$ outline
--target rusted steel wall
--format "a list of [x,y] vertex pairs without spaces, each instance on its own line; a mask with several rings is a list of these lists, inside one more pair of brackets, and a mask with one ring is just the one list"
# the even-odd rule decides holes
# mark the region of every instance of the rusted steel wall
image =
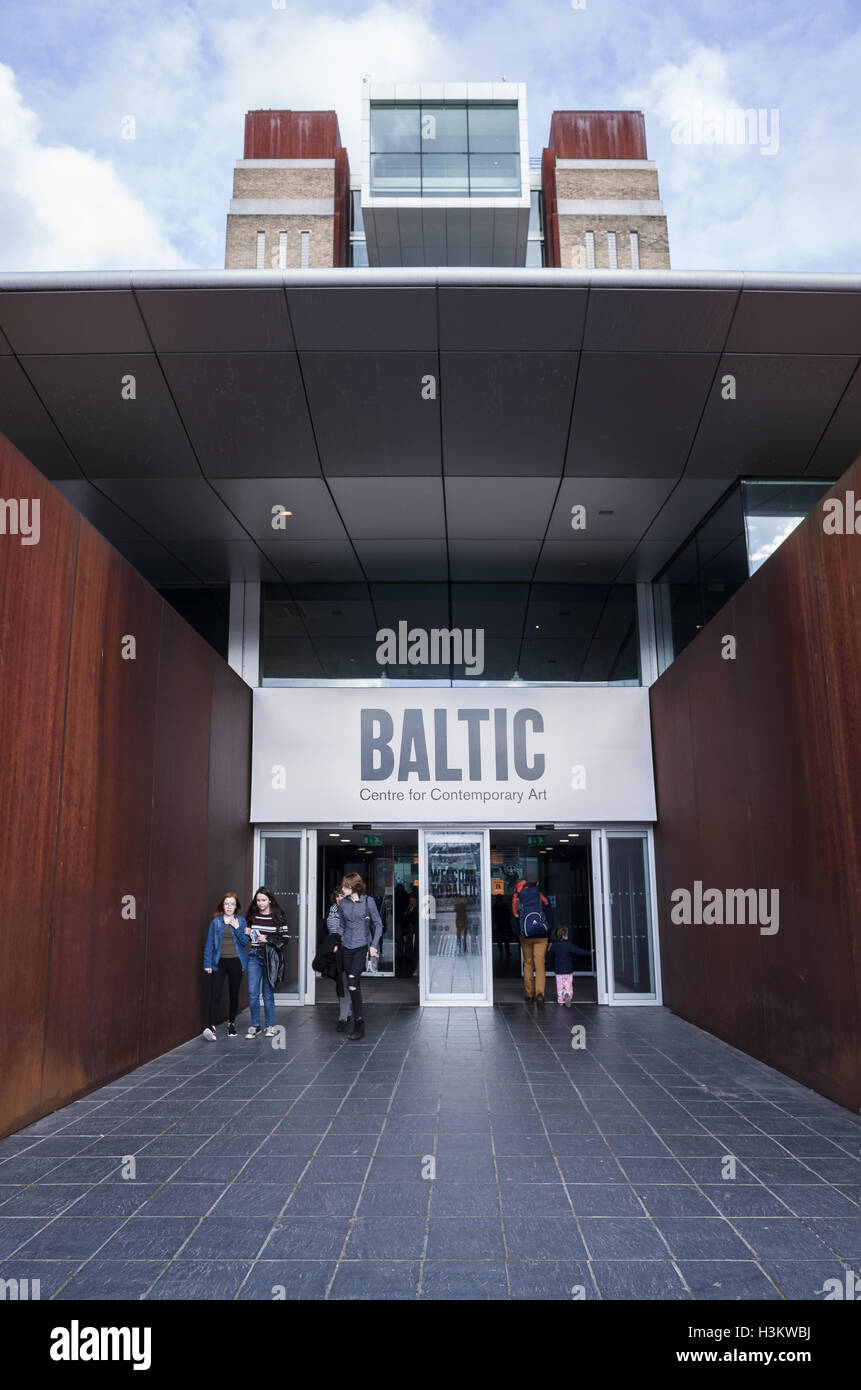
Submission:
[[[250,893],[252,839],[249,824],[251,692],[220,658],[4,437],[0,436],[0,497],[40,501],[40,540],[25,546],[18,535],[0,533],[0,786],[0,878],[5,906],[0,942],[2,1085],[0,1089],[0,1135],[10,1132],[194,1035],[206,1022],[202,950],[205,927],[221,894],[229,886]],[[135,638],[135,660],[123,660],[123,641]]]
[[341,144],[337,116],[334,111],[255,110],[247,112],[245,118],[244,159],[320,158],[334,158],[336,150]]
[[[673,1011],[854,1111],[861,1109],[861,583],[861,535],[828,535],[823,528],[823,501],[669,667],[650,691],[658,805],[656,852],[664,998]],[[761,934],[758,926],[671,923],[671,894],[698,881],[706,888],[779,890],[779,926],[776,934]],[[861,499],[861,459],[827,496],[843,498],[848,489]],[[738,641],[735,661],[720,656],[725,635]]]
[[647,159],[644,115],[637,111],[557,111],[552,114],[549,145],[554,149],[557,159]]

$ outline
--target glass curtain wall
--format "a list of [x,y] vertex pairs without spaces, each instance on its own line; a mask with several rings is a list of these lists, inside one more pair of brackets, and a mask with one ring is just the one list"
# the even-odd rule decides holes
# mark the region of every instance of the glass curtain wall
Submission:
[[372,197],[480,197],[519,196],[521,189],[519,126],[517,103],[372,103],[370,137],[370,181]]

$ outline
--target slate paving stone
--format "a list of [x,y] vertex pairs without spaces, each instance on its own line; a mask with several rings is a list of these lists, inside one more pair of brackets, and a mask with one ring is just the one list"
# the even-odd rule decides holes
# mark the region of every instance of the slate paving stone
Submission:
[[508,1285],[505,1261],[484,1261],[426,1260],[423,1269],[421,1295],[422,1301],[488,1301],[505,1300],[508,1296]]
[[[772,1279],[786,1299],[809,1301],[828,1301],[828,1295],[837,1296],[838,1290],[845,1302],[849,1288],[856,1297],[860,1291],[856,1283],[848,1283],[846,1267],[836,1259],[826,1260],[764,1260],[762,1264],[768,1276]],[[838,1288],[827,1284],[831,1280],[837,1280]]]
[[636,1190],[644,1204],[649,1215],[654,1219],[662,1217],[695,1217],[714,1218],[720,1214],[709,1200],[705,1189],[700,1189],[692,1184],[680,1183],[679,1184],[637,1185]]
[[386,1218],[361,1218],[353,1222],[344,1256],[345,1260],[383,1260],[420,1259],[423,1253],[426,1233],[426,1222],[421,1219],[390,1217]]
[[593,1260],[591,1268],[603,1298],[610,1300],[664,1301],[669,1300],[690,1300],[690,1295],[683,1282],[670,1260],[649,1260],[611,1261]]
[[19,1281],[19,1293],[22,1292],[21,1281],[27,1280],[27,1299],[35,1301],[35,1292],[34,1281],[38,1281],[38,1301],[45,1301],[52,1298],[75,1273],[80,1267],[81,1259],[48,1259],[22,1258],[17,1256],[0,1263],[0,1279]]
[[97,1258],[86,1263],[55,1296],[58,1301],[69,1300],[95,1300],[102,1301],[140,1299],[168,1265],[165,1260],[140,1261],[128,1260],[109,1260]]
[[552,1215],[541,1214],[531,1217],[504,1217],[505,1240],[510,1260],[552,1260],[585,1259],[585,1249],[574,1217],[568,1211]]
[[4,1260],[46,1225],[46,1219],[37,1217],[25,1218],[5,1218],[0,1213],[0,1260]]
[[421,1265],[419,1261],[382,1262],[378,1261],[353,1261],[341,1260],[329,1296],[337,1300],[369,1300],[383,1302],[391,1300],[413,1300],[417,1297]]
[[103,1183],[92,1188],[76,1201],[72,1207],[67,1209],[66,1214],[81,1219],[88,1217],[128,1217],[138,1210],[158,1189],[155,1184],[143,1184],[137,1181]]
[[232,1261],[214,1261],[207,1259],[195,1261],[172,1261],[167,1267],[146,1296],[148,1300],[182,1300],[205,1301],[233,1299],[251,1268],[250,1262]]
[[510,1295],[511,1299],[537,1301],[552,1300],[556,1301],[589,1300],[598,1298],[588,1265],[584,1262],[561,1259],[538,1261],[511,1257],[508,1262]]
[[573,1211],[577,1217],[620,1217],[624,1216],[639,1217],[645,1215],[643,1207],[634,1189],[624,1184],[568,1184],[567,1189]]
[[820,1240],[836,1254],[855,1263],[861,1262],[861,1218],[831,1220],[815,1218],[806,1218],[805,1224]]
[[679,1260],[678,1265],[683,1277],[696,1300],[736,1301],[743,1300],[782,1301],[781,1294],[760,1267],[753,1260],[723,1261],[691,1261]]
[[[810,1222],[803,1223],[791,1215],[781,1219],[733,1218],[733,1224],[761,1260],[769,1258],[786,1259],[820,1259],[828,1257],[828,1248],[815,1233],[816,1226]],[[821,1226],[832,1223],[816,1223]]]
[[504,1258],[504,1249],[502,1227],[499,1220],[476,1218],[463,1219],[451,1218],[430,1219],[428,1229],[426,1260],[479,1260]]
[[644,1216],[640,1218],[583,1218],[578,1222],[590,1257],[595,1260],[669,1259],[668,1251],[654,1224]]
[[17,1254],[22,1259],[68,1260],[72,1259],[85,1260],[104,1244],[118,1228],[119,1219],[101,1218],[78,1219],[59,1217],[36,1233]]
[[255,1262],[239,1293],[239,1301],[306,1300],[322,1300],[333,1277],[336,1265],[334,1260],[304,1260],[284,1261],[259,1259]]
[[118,1228],[99,1253],[99,1257],[111,1261],[132,1261],[167,1260],[174,1256],[197,1225],[197,1218],[177,1217],[155,1218],[134,1216]]
[[260,1258],[278,1260],[339,1258],[350,1227],[349,1217],[302,1218],[285,1215],[272,1229],[264,1248],[260,1253]]

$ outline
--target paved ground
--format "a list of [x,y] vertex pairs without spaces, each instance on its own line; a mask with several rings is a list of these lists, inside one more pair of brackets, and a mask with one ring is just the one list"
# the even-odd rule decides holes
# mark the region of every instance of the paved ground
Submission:
[[[489,1011],[426,1010],[386,1004],[369,1008],[366,1041],[347,1045],[334,1030],[334,1008],[278,1009],[284,1044],[195,1040],[0,1143],[0,1278],[40,1279],[42,1299],[507,1298],[603,1299],[823,1299],[823,1281],[861,1270],[861,1120],[658,1008],[545,1010],[509,1003]],[[570,1028],[585,1024],[586,1050],[572,1049]],[[136,1175],[123,1177],[122,1159],[136,1160]],[[736,1156],[736,1177],[725,1177],[728,1154]]]

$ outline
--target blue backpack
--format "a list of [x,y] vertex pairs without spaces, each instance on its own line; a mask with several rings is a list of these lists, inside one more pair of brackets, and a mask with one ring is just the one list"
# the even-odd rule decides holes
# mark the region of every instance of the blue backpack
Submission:
[[548,926],[544,911],[544,907],[538,887],[526,885],[519,893],[519,930],[521,936],[528,938],[546,937],[548,933]]

